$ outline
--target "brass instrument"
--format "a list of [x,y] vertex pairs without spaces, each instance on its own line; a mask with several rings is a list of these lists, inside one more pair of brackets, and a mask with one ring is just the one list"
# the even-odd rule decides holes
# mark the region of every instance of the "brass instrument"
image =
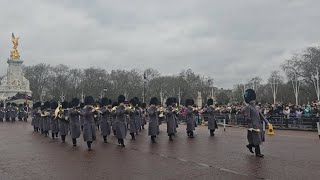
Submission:
[[41,113],[41,117],[48,117],[50,114],[50,112],[46,111],[45,111]]
[[55,120],[57,117],[61,118],[61,114],[63,113],[62,106],[59,102],[59,104],[58,106],[55,110]]
[[160,118],[164,117],[164,108],[162,106],[157,110],[160,112],[159,117],[162,117]]

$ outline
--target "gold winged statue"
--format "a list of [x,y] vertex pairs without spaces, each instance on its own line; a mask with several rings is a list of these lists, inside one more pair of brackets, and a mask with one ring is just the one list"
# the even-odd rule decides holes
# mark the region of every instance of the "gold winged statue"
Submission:
[[10,53],[11,53],[10,55],[11,59],[19,59],[20,57],[20,55],[17,48],[19,44],[19,37],[15,37],[14,33],[12,33],[12,38],[11,40],[13,44],[13,48]]

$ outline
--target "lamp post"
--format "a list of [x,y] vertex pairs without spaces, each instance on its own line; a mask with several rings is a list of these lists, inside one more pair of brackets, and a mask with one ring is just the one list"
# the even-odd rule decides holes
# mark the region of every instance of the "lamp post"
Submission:
[[276,100],[278,85],[278,83],[275,76],[274,78],[273,76],[272,81],[271,83],[270,83],[273,95],[274,104],[276,104]]
[[292,77],[292,83],[295,96],[295,100],[297,106],[298,104],[299,93],[300,87],[300,81],[299,81],[296,73],[295,71]]

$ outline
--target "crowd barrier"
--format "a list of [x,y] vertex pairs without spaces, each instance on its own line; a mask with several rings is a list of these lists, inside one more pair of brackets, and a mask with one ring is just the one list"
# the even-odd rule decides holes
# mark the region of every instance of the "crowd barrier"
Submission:
[[[315,114],[311,114],[307,116],[302,115],[301,117],[291,116],[288,117],[284,115],[271,115],[266,117],[271,124],[276,128],[291,129],[304,129],[317,130],[317,122],[320,122],[320,117]],[[216,119],[218,124],[225,125],[223,124],[230,125],[244,126],[248,125],[243,114],[236,114],[220,113],[214,115],[215,119]],[[208,117],[207,115],[199,115],[201,116],[196,116],[197,122],[197,124],[206,124]],[[179,118],[179,122],[184,122],[187,120],[181,115],[179,115],[178,120]]]

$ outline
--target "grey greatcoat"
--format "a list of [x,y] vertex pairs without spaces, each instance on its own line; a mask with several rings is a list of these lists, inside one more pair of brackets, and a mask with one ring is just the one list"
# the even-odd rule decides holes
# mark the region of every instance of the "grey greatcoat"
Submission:
[[186,111],[186,115],[187,129],[186,128],[187,132],[195,131],[193,130],[195,130],[195,126],[196,122],[195,121],[195,117],[193,109],[190,105],[189,107],[187,107]]
[[158,119],[159,115],[157,109],[157,107],[156,106],[152,106],[148,108],[147,113],[148,111],[149,120],[148,135],[151,136],[157,136],[159,133],[159,121]]
[[218,126],[214,116],[215,111],[213,107],[212,106],[208,106],[205,110],[204,113],[208,118],[208,128],[209,130],[213,130],[218,129]]
[[55,118],[55,110],[51,110],[51,114],[50,125],[51,133],[57,134],[58,132],[59,134],[59,122],[58,118]]
[[38,108],[34,109],[32,111],[32,118],[33,116],[32,121],[32,125],[37,128],[40,128],[40,117],[41,119],[40,113],[40,109]]
[[177,126],[176,125],[176,114],[173,110],[173,107],[171,106],[170,105],[167,109],[167,111],[165,113],[167,124],[167,132],[170,136],[170,134],[174,134],[176,131]]
[[139,115],[139,113],[137,109],[131,109],[129,115],[129,127],[130,133],[136,133],[138,132],[138,128],[139,128],[137,123],[137,119]]
[[74,108],[69,110],[70,121],[70,125],[71,137],[72,139],[79,138],[80,136],[80,112],[76,109]]
[[136,126],[138,131],[141,131],[142,125],[142,109],[140,107],[136,107],[137,115],[135,121],[136,119]]
[[84,141],[88,141],[91,142],[95,140],[96,140],[96,125],[94,120],[94,116],[93,107],[91,106],[88,106],[84,107],[83,115],[84,117],[83,131],[83,135]]
[[63,114],[59,119],[58,117],[59,121],[59,132],[61,136],[65,136],[68,135],[69,129],[69,122],[70,124],[69,120],[70,120],[68,116],[68,110],[63,110]]
[[262,141],[263,143],[265,139],[264,134],[262,122],[263,120],[267,124],[269,123],[267,119],[260,113],[258,108],[256,107],[254,103],[251,102],[250,104],[245,107],[245,118],[248,124],[248,132],[247,137],[249,144],[257,145],[261,145]]
[[101,115],[100,124],[101,134],[102,136],[106,136],[110,135],[111,129],[111,125],[110,118],[111,114],[109,110],[105,107],[101,107],[103,108],[100,108]]
[[49,131],[50,129],[50,121],[51,117],[50,119],[50,114],[49,110],[45,110],[41,113],[45,114],[46,112],[49,113],[45,116],[42,116],[41,119],[43,127],[43,129],[42,127],[43,131]]
[[12,107],[11,109],[11,113],[10,117],[11,115],[11,120],[16,120],[16,116],[17,118],[18,111],[16,107]]
[[119,139],[125,139],[127,134],[127,128],[126,115],[126,111],[124,106],[118,106],[115,111],[116,119],[114,122],[113,126],[115,126],[116,134],[116,138]]

